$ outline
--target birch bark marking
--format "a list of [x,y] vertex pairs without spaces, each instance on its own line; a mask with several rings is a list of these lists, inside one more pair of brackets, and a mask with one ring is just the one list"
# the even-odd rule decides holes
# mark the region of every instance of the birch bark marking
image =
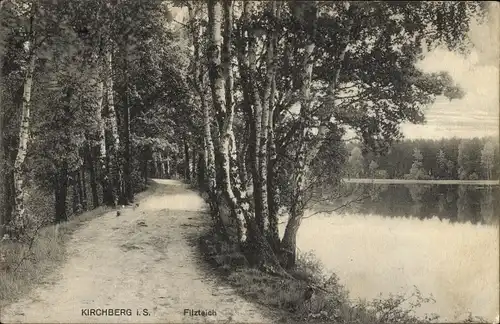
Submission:
[[[279,246],[280,240],[279,235],[277,213],[278,197],[275,174],[275,169],[277,156],[274,138],[274,122],[273,118],[275,106],[276,84],[276,59],[274,51],[277,50],[277,31],[275,28],[270,36],[268,63],[270,66],[269,84],[270,89],[268,98],[264,99],[268,101],[266,126],[267,146],[266,159],[267,165],[261,166],[266,169],[262,171],[264,181],[266,181],[266,194],[269,222],[268,239],[275,251],[279,251]],[[276,20],[280,20],[281,8],[281,2],[278,7],[276,0],[273,0],[272,7],[272,13]]]
[[[259,230],[263,233],[265,233],[266,225],[266,218],[263,210],[262,179],[259,160],[260,156],[262,132],[262,114],[263,110],[259,90],[256,84],[257,67],[256,62],[256,47],[257,43],[255,30],[249,29],[248,32],[249,39],[248,50],[248,77],[249,81],[245,85],[248,89],[249,93],[249,97],[254,108],[252,116],[253,131],[250,136],[252,144],[251,147],[251,169],[252,173],[255,213],[255,217]],[[251,6],[249,3],[248,9],[250,12]]]
[[195,87],[199,96],[203,114],[204,149],[205,172],[207,189],[209,195],[215,193],[216,180],[215,171],[215,154],[211,131],[210,109],[205,100],[206,90],[203,74],[200,67],[199,60],[201,59],[200,54],[200,49],[199,38],[202,33],[201,25],[197,23],[193,6],[191,4],[188,6],[191,28],[192,38],[194,50],[194,63],[193,61],[195,72]]
[[132,161],[131,154],[130,127],[130,96],[129,73],[129,38],[126,34],[124,43],[125,61],[124,73],[125,75],[125,104],[123,108],[123,117],[124,121],[123,125],[124,129],[124,157],[123,176],[124,180],[123,184],[123,201],[127,203],[133,203],[134,199],[133,189],[132,184]]
[[27,224],[27,219],[25,213],[24,200],[23,175],[23,167],[27,152],[27,148],[29,137],[31,105],[31,100],[33,77],[36,61],[36,56],[32,48],[31,49],[32,43],[30,40],[29,45],[31,51],[24,81],[23,92],[23,98],[21,116],[21,124],[19,134],[19,144],[14,164],[14,177],[15,199],[15,205],[13,219],[13,225],[16,232],[24,229]]
[[104,84],[103,80],[99,80],[97,87],[97,106],[96,113],[97,121],[99,129],[98,139],[99,143],[99,151],[101,163],[101,167],[105,169],[107,164],[105,162],[106,156],[105,129],[105,123],[103,119],[103,112],[104,90]]
[[[2,103],[3,82],[2,78],[3,76],[0,72],[0,170],[4,170],[5,157],[4,152],[4,138],[3,133],[4,113]],[[4,172],[0,172],[0,237],[3,237],[4,231],[4,226],[6,222],[4,206],[5,200],[4,185],[5,187],[5,177]],[[4,32],[0,24],[0,66],[3,66],[3,61],[4,51],[3,53]],[[0,0],[0,21],[2,18],[2,12],[3,6],[5,2],[2,0]]]
[[98,126],[98,167],[99,177],[103,192],[103,202],[105,205],[109,205],[113,204],[111,181],[109,177],[108,163],[107,162],[108,156],[106,142],[106,130],[108,127],[107,116],[104,111],[104,99],[107,91],[104,84],[105,74],[101,68],[98,78],[96,97],[96,118]]
[[106,83],[108,111],[108,115],[112,140],[111,149],[109,153],[110,164],[111,168],[110,172],[113,194],[113,202],[116,207],[118,204],[118,197],[120,193],[116,192],[117,188],[119,190],[122,182],[121,171],[119,165],[120,142],[117,123],[117,116],[114,103],[113,70],[113,61],[112,49],[108,49],[106,53],[106,64],[107,68]]
[[[263,222],[263,233],[269,234],[269,214],[267,178],[268,176],[268,153],[267,151],[268,143],[269,123],[271,118],[270,114],[272,114],[271,107],[271,95],[274,95],[273,88],[272,89],[276,70],[275,53],[277,38],[276,26],[273,24],[272,30],[268,31],[267,42],[267,50],[266,63],[267,67],[264,93],[261,106],[262,107],[261,118],[261,135],[259,151],[258,166],[260,178],[261,190],[261,210]],[[272,18],[277,18],[277,7],[276,0],[271,1],[270,13]],[[256,98],[258,96],[258,92],[254,90]]]
[[[289,210],[289,218],[282,241],[282,247],[284,255],[284,266],[289,269],[295,266],[296,256],[296,237],[302,218],[305,206],[303,196],[305,187],[306,155],[305,141],[309,133],[306,123],[308,116],[309,106],[311,102],[310,90],[312,78],[313,66],[312,56],[315,49],[314,37],[310,37],[305,49],[304,67],[302,75],[301,97],[300,102],[301,105],[299,114],[301,119],[302,125],[299,138],[299,145],[294,173],[292,180],[292,201]],[[313,27],[313,35],[315,32],[315,26],[317,17],[316,2],[312,2],[305,4],[298,4],[297,13],[304,24],[304,13],[306,5],[314,11],[314,19],[311,23]]]
[[[306,206],[305,196],[304,196],[307,185],[307,181],[310,175],[310,170],[309,166],[315,158],[319,152],[328,132],[327,124],[331,118],[335,107],[329,112],[320,117],[320,123],[316,140],[312,143],[312,147],[308,150],[303,144],[306,137],[310,136],[310,131],[306,126],[303,131],[301,141],[302,145],[299,148],[298,158],[293,185],[292,193],[293,197],[290,209],[290,217],[285,230],[282,245],[286,258],[286,268],[294,267],[296,259],[295,253],[296,247],[296,237]],[[310,90],[313,65],[309,58],[309,63],[305,63],[305,67],[303,78],[301,108],[301,118],[305,118],[310,104]],[[334,105],[339,79],[343,63],[348,50],[351,28],[347,28],[347,32],[346,43],[338,59],[338,65],[329,89],[330,102]],[[314,48],[314,43],[310,43],[306,48],[307,55],[306,60],[312,55]],[[348,10],[352,11],[356,6],[347,4]],[[314,26],[313,33],[316,33]]]
[[[246,211],[239,205],[233,191],[231,183],[230,148],[230,143],[232,134],[233,112],[226,113],[226,107],[225,78],[221,73],[223,69],[221,62],[221,50],[222,46],[221,25],[222,11],[219,1],[213,0],[209,0],[208,6],[210,33],[211,40],[209,74],[211,81],[213,104],[218,115],[224,118],[219,118],[219,123],[222,121],[222,125],[219,124],[220,133],[220,144],[218,148],[221,152],[222,182],[224,194],[233,214],[234,219],[237,223],[238,235],[239,242],[244,242],[247,236],[245,223],[246,223],[245,215]],[[231,1],[225,1],[225,6],[231,6]]]

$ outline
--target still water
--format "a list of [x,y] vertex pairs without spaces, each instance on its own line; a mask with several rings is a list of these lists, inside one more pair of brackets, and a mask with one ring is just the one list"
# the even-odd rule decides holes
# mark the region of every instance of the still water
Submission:
[[361,298],[370,299],[391,294],[405,293],[410,294],[416,286],[424,296],[432,296],[437,302],[424,305],[416,311],[421,316],[427,313],[435,313],[440,316],[439,322],[451,322],[466,318],[470,314],[482,317],[492,322],[499,312],[499,251],[498,232],[499,188],[464,185],[364,185],[356,188],[369,193],[369,197],[360,203],[336,212],[326,212],[304,219],[298,234],[298,247],[301,252],[313,251],[323,263],[327,271],[334,271],[349,290],[353,299]]
[[[500,186],[459,185],[433,185],[411,184],[404,185],[398,184],[381,185],[361,184],[349,184],[345,189],[355,195],[365,193],[364,199],[343,209],[342,212],[368,214],[375,214],[390,217],[415,217],[419,219],[427,219],[435,217],[453,222],[467,223],[498,224],[500,205]],[[347,197],[342,200],[344,203],[352,198]]]

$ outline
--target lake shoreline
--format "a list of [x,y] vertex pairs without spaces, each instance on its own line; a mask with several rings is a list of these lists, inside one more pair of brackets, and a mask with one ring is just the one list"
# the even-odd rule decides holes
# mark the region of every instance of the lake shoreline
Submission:
[[369,183],[378,184],[422,184],[445,185],[477,185],[496,186],[500,185],[500,180],[421,180],[399,179],[383,179],[361,178],[344,178],[342,182],[349,183],[358,183],[365,184]]

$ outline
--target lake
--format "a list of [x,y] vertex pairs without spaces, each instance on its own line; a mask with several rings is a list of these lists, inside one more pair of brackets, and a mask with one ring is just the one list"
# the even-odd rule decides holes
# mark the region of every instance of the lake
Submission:
[[373,299],[381,295],[385,297],[392,293],[411,293],[415,285],[424,296],[433,296],[436,302],[422,306],[416,314],[435,313],[441,316],[438,322],[451,322],[466,318],[470,312],[476,316],[481,316],[492,322],[499,312],[499,244],[498,240],[499,186],[415,184],[347,184],[346,191],[366,192],[367,198],[336,212],[327,212],[329,208],[347,202],[349,198],[338,199],[332,206],[322,206],[316,209],[326,211],[304,219],[298,234],[298,247],[301,252],[313,251],[324,264],[327,271],[335,271],[354,299],[359,298]]
[[[356,197],[366,194],[360,202],[346,206],[341,212],[350,213],[372,214],[390,217],[415,217],[421,219],[427,219],[435,217],[461,223],[470,222],[474,224],[480,223],[485,224],[498,224],[500,213],[500,186],[469,184],[458,185],[438,184],[420,184],[416,183],[402,184],[376,184],[354,183],[345,185],[344,191],[352,194]],[[333,206],[345,204],[352,200],[352,196],[332,201]],[[321,206],[320,209],[328,210],[328,206]]]

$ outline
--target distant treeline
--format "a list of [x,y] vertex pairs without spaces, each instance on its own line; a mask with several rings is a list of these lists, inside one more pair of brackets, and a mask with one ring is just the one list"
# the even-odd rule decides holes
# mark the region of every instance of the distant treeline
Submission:
[[347,177],[364,177],[406,179],[433,179],[486,180],[499,179],[500,172],[499,141],[492,137],[467,139],[451,138],[438,140],[424,139],[406,139],[393,144],[386,154],[375,154],[371,152],[364,151],[359,144],[351,143],[347,147],[350,153],[346,168]]

